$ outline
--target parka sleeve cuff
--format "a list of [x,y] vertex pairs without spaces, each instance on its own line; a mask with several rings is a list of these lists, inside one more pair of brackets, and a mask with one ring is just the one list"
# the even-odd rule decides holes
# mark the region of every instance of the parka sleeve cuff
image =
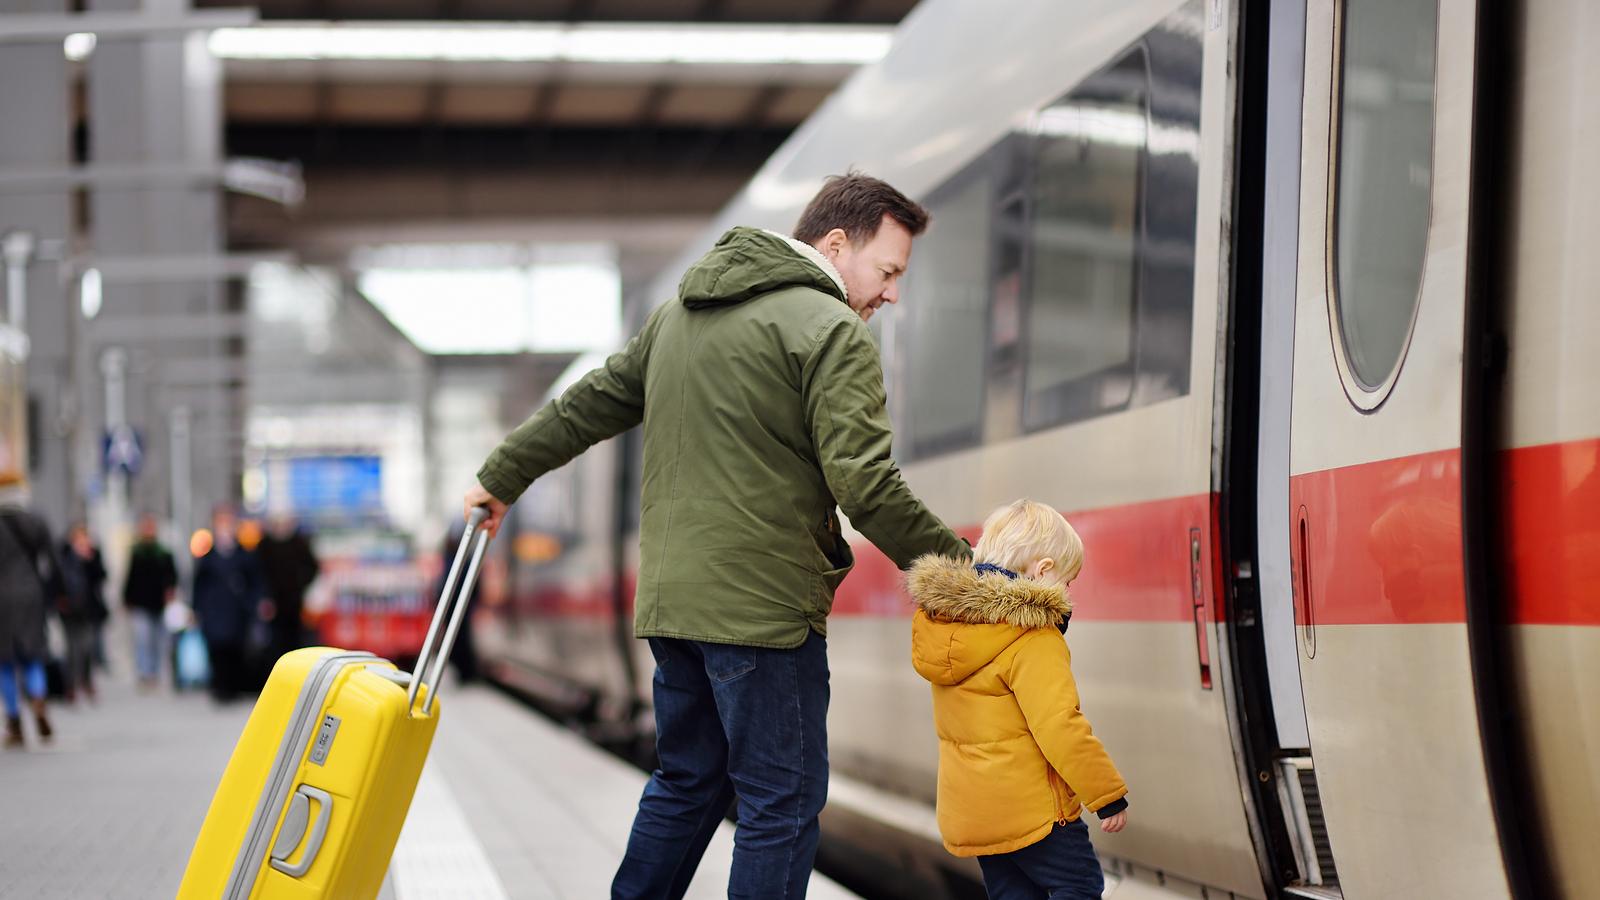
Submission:
[[1124,796],[1104,805],[1099,809],[1094,811],[1095,815],[1102,820],[1109,818],[1126,810],[1129,804],[1126,796]]
[[483,465],[477,473],[477,478],[480,485],[498,500],[508,505],[514,504],[526,489],[527,485],[515,485],[513,481],[502,476],[491,460]]

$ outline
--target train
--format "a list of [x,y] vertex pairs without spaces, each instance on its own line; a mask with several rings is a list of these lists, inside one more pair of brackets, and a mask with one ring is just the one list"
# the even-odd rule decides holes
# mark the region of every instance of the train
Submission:
[[[1117,892],[1136,882],[1188,897],[1581,898],[1600,882],[1600,516],[1600,253],[1600,113],[1599,10],[1577,0],[1490,4],[1487,0],[925,0],[901,24],[886,58],[859,71],[788,140],[650,290],[649,303],[671,299],[681,270],[733,224],[788,230],[824,178],[853,168],[890,181],[932,211],[932,227],[916,242],[900,301],[874,315],[902,473],[930,508],[968,538],[996,506],[1024,496],[1054,504],[1077,526],[1087,549],[1068,638],[1087,714],[1131,786],[1127,830],[1093,837]],[[537,482],[511,514],[506,601],[480,623],[479,654],[505,683],[552,698],[599,732],[648,738],[649,652],[631,637],[631,584],[637,565],[638,441],[624,435]],[[937,754],[928,688],[909,666],[910,606],[893,563],[847,527],[857,560],[830,616],[832,786],[823,829],[842,868],[890,871],[906,897],[969,892],[973,870],[942,852],[932,818]]]

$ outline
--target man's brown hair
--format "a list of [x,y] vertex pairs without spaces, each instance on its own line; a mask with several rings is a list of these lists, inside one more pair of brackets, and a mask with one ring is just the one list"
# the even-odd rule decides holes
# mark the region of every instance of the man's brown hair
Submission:
[[857,248],[877,235],[884,216],[888,215],[905,228],[914,237],[926,230],[930,217],[928,211],[882,180],[852,171],[844,175],[830,176],[803,212],[794,230],[794,239],[813,245],[835,227],[843,230]]

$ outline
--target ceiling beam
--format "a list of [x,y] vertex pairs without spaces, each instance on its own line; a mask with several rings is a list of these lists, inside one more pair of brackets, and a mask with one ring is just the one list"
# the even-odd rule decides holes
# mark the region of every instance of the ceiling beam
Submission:
[[[325,0],[304,0],[295,4],[279,0],[263,5],[262,18],[269,21],[314,18],[359,21],[393,21],[415,19],[416,7],[373,0],[358,3],[346,2],[336,9]],[[825,8],[821,17],[811,17],[813,21],[829,21],[876,24],[897,24],[916,4],[917,0],[900,0],[896,4],[874,3],[869,14],[864,16],[852,0],[841,0]],[[613,5],[586,0],[572,0],[564,9],[557,8],[551,18],[562,21],[631,21],[638,18],[638,4]],[[727,0],[705,0],[681,21],[772,21],[772,15],[729,17]],[[491,20],[508,20],[507,5],[495,5],[475,8],[457,3],[453,8],[446,6],[437,15],[456,21]],[[194,6],[204,8],[225,7],[236,4],[239,0],[195,0]]]
[[[523,173],[567,166],[592,170],[606,165],[643,169],[671,168],[698,150],[707,135],[721,128],[655,125],[648,148],[638,146],[633,139],[642,120],[623,127],[545,127],[463,126],[444,129],[436,136],[423,135],[414,125],[385,126],[329,125],[312,128],[312,123],[234,124],[225,129],[230,152],[261,158],[299,160],[308,186],[316,170],[343,167],[372,172],[386,169],[457,165],[481,171],[491,169]],[[718,161],[717,169],[750,175],[776,150],[791,131],[787,125],[743,129],[739,152]],[[666,98],[663,91],[655,101],[657,111]],[[308,187],[307,202],[316,202]]]
[[90,339],[102,343],[137,343],[171,341],[218,340],[247,336],[251,322],[245,313],[213,315],[155,315],[123,316],[101,315],[89,321],[85,327]]

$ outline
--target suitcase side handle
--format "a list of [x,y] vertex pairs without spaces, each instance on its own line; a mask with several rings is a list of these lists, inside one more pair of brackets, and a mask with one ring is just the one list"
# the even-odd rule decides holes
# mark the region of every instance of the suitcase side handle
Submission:
[[[490,512],[484,507],[475,507],[469,515],[467,524],[443,587],[442,593],[418,658],[408,691],[407,716],[413,715],[420,687],[425,683],[429,688],[422,713],[430,715],[437,693],[437,687],[467,610],[469,601],[489,542],[489,534],[480,528]],[[458,577],[462,574],[463,562],[468,560],[469,546],[471,553],[459,591],[455,590]],[[435,649],[435,639],[448,618],[440,645]]]
[[[331,815],[332,799],[329,793],[303,783],[295,794],[291,795],[291,805],[271,854],[270,866],[296,879],[304,876],[312,866],[324,842]],[[287,860],[304,837],[309,818],[307,805],[314,800],[318,806],[317,818],[312,825],[300,862],[290,865]]]

